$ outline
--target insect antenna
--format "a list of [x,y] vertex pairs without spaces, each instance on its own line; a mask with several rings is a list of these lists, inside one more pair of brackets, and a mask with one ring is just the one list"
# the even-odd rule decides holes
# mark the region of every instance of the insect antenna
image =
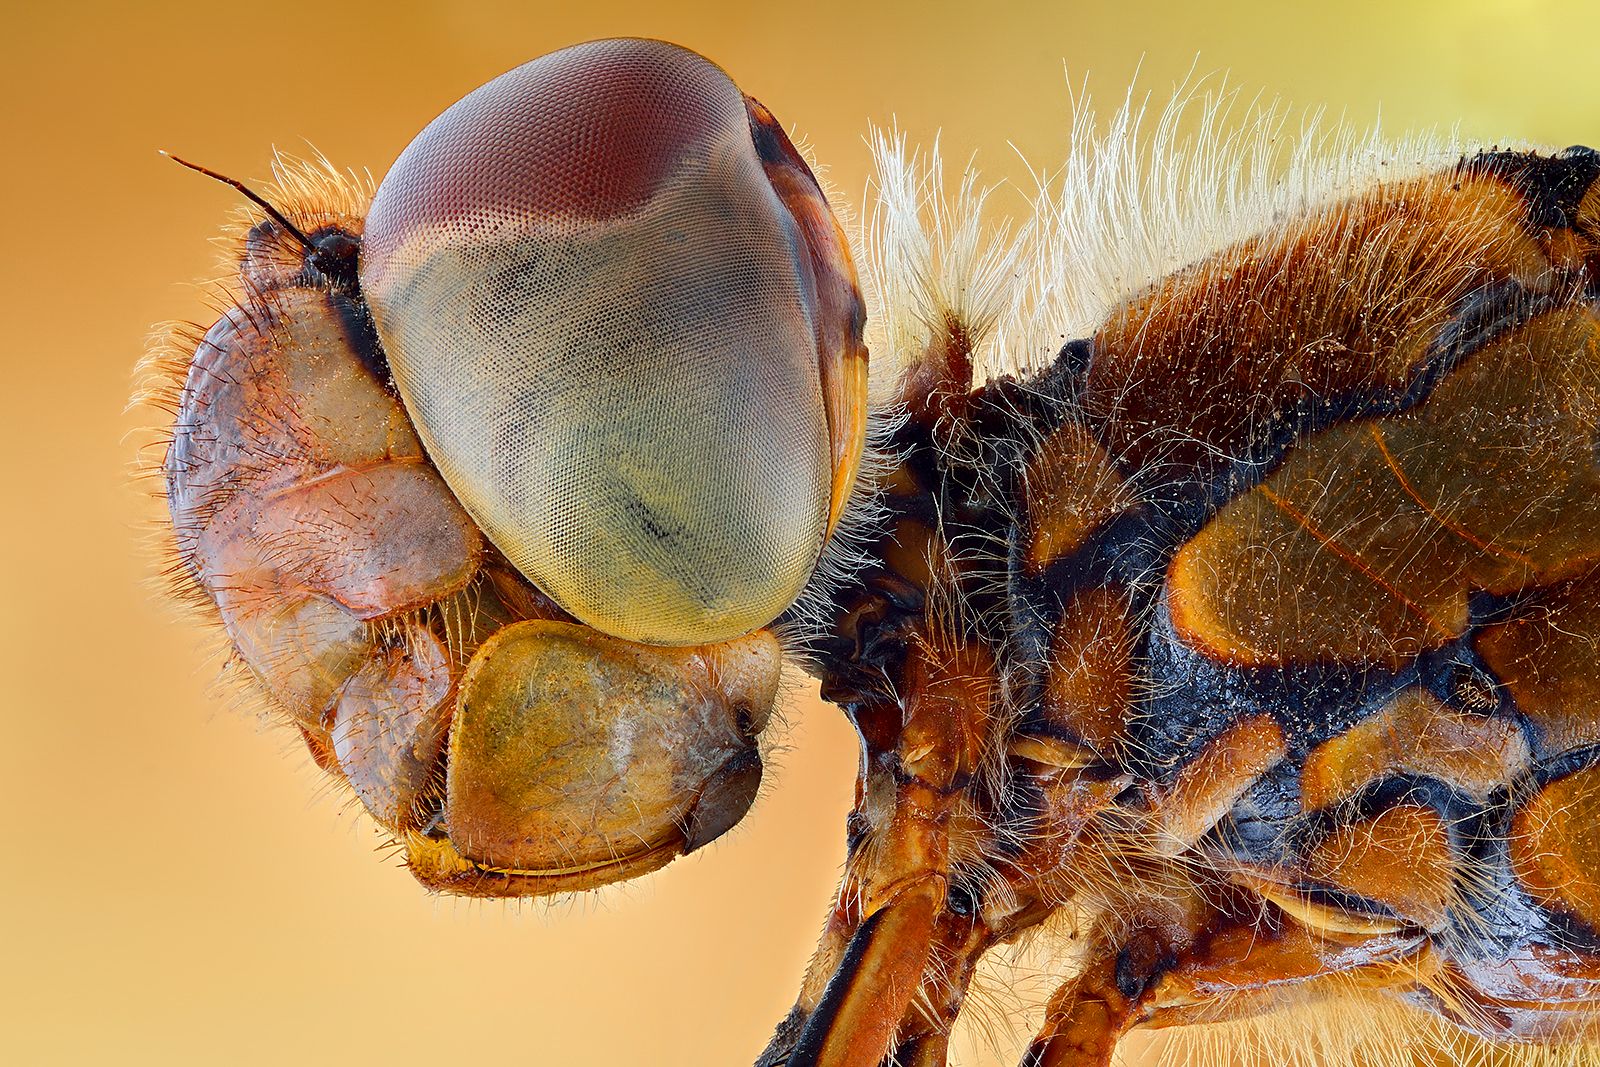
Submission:
[[242,182],[160,149],[161,155],[180,165],[221,182],[233,188],[262,210],[276,223],[282,227],[309,253],[316,253],[319,249],[306,235],[269,202]]

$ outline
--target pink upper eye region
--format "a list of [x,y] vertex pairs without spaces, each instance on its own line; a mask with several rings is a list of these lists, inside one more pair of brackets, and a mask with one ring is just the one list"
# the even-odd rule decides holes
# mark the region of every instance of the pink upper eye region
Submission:
[[858,321],[853,272],[814,181],[797,157],[763,158],[744,95],[718,67],[692,52],[658,41],[623,39],[581,44],[535,60],[469,94],[426,127],[386,175],[367,216],[360,281],[402,397],[434,464],[486,534],[531,581],[591,628],[634,642],[688,645],[728,640],[771,623],[794,601],[817,563],[827,533],[834,472],[839,340]]
[[662,41],[619,39],[580,44],[534,60],[473,91],[427,127],[397,160],[367,221],[365,243],[368,262],[379,262],[416,227],[475,219],[485,213],[507,213],[553,225],[613,216],[641,205],[687,156],[715,141],[732,124],[746,121],[742,95],[724,72],[699,55]]

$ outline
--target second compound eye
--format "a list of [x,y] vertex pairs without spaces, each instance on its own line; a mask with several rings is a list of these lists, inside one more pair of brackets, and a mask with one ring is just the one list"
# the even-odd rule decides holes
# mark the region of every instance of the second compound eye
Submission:
[[721,641],[767,624],[787,608],[811,574],[861,450],[859,419],[865,376],[839,372],[842,360],[859,361],[860,303],[844,243],[817,221],[821,194],[797,157],[774,158],[755,142],[752,107],[722,71],[696,54],[660,42],[616,39],[568,48],[511,71],[463,99],[430,124],[404,152],[381,185],[366,223],[360,278],[399,388],[434,463],[486,533],[526,576],[580,620],[617,637],[662,645]]

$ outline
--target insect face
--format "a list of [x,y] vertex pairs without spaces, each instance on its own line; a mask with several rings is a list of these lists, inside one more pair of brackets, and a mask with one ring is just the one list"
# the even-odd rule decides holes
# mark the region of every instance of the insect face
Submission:
[[763,772],[756,743],[776,697],[781,650],[765,627],[789,607],[811,574],[852,485],[864,441],[865,375],[861,304],[845,242],[812,175],[770,115],[705,59],[669,44],[638,40],[594,42],[544,57],[494,80],[432,122],[398,160],[371,203],[261,205],[272,217],[246,234],[239,259],[243,298],[207,335],[189,369],[165,471],[178,557],[217,611],[239,656],[301,730],[315,754],[401,842],[419,879],[455,893],[523,896],[590,887],[649,871],[727,831],[753,803]]

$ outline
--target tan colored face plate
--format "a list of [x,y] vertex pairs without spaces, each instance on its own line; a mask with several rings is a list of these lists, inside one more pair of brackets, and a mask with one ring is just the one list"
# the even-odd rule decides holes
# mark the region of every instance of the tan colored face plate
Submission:
[[754,755],[754,740],[775,700],[780,663],[777,641],[764,632],[721,645],[693,648],[655,648],[624,642],[574,624],[531,620],[503,628],[479,649],[462,679],[451,729],[445,819],[451,839],[464,857],[482,866],[551,874],[600,867],[634,855],[666,849],[662,863],[682,851],[691,834],[694,809],[725,770],[741,770]]

